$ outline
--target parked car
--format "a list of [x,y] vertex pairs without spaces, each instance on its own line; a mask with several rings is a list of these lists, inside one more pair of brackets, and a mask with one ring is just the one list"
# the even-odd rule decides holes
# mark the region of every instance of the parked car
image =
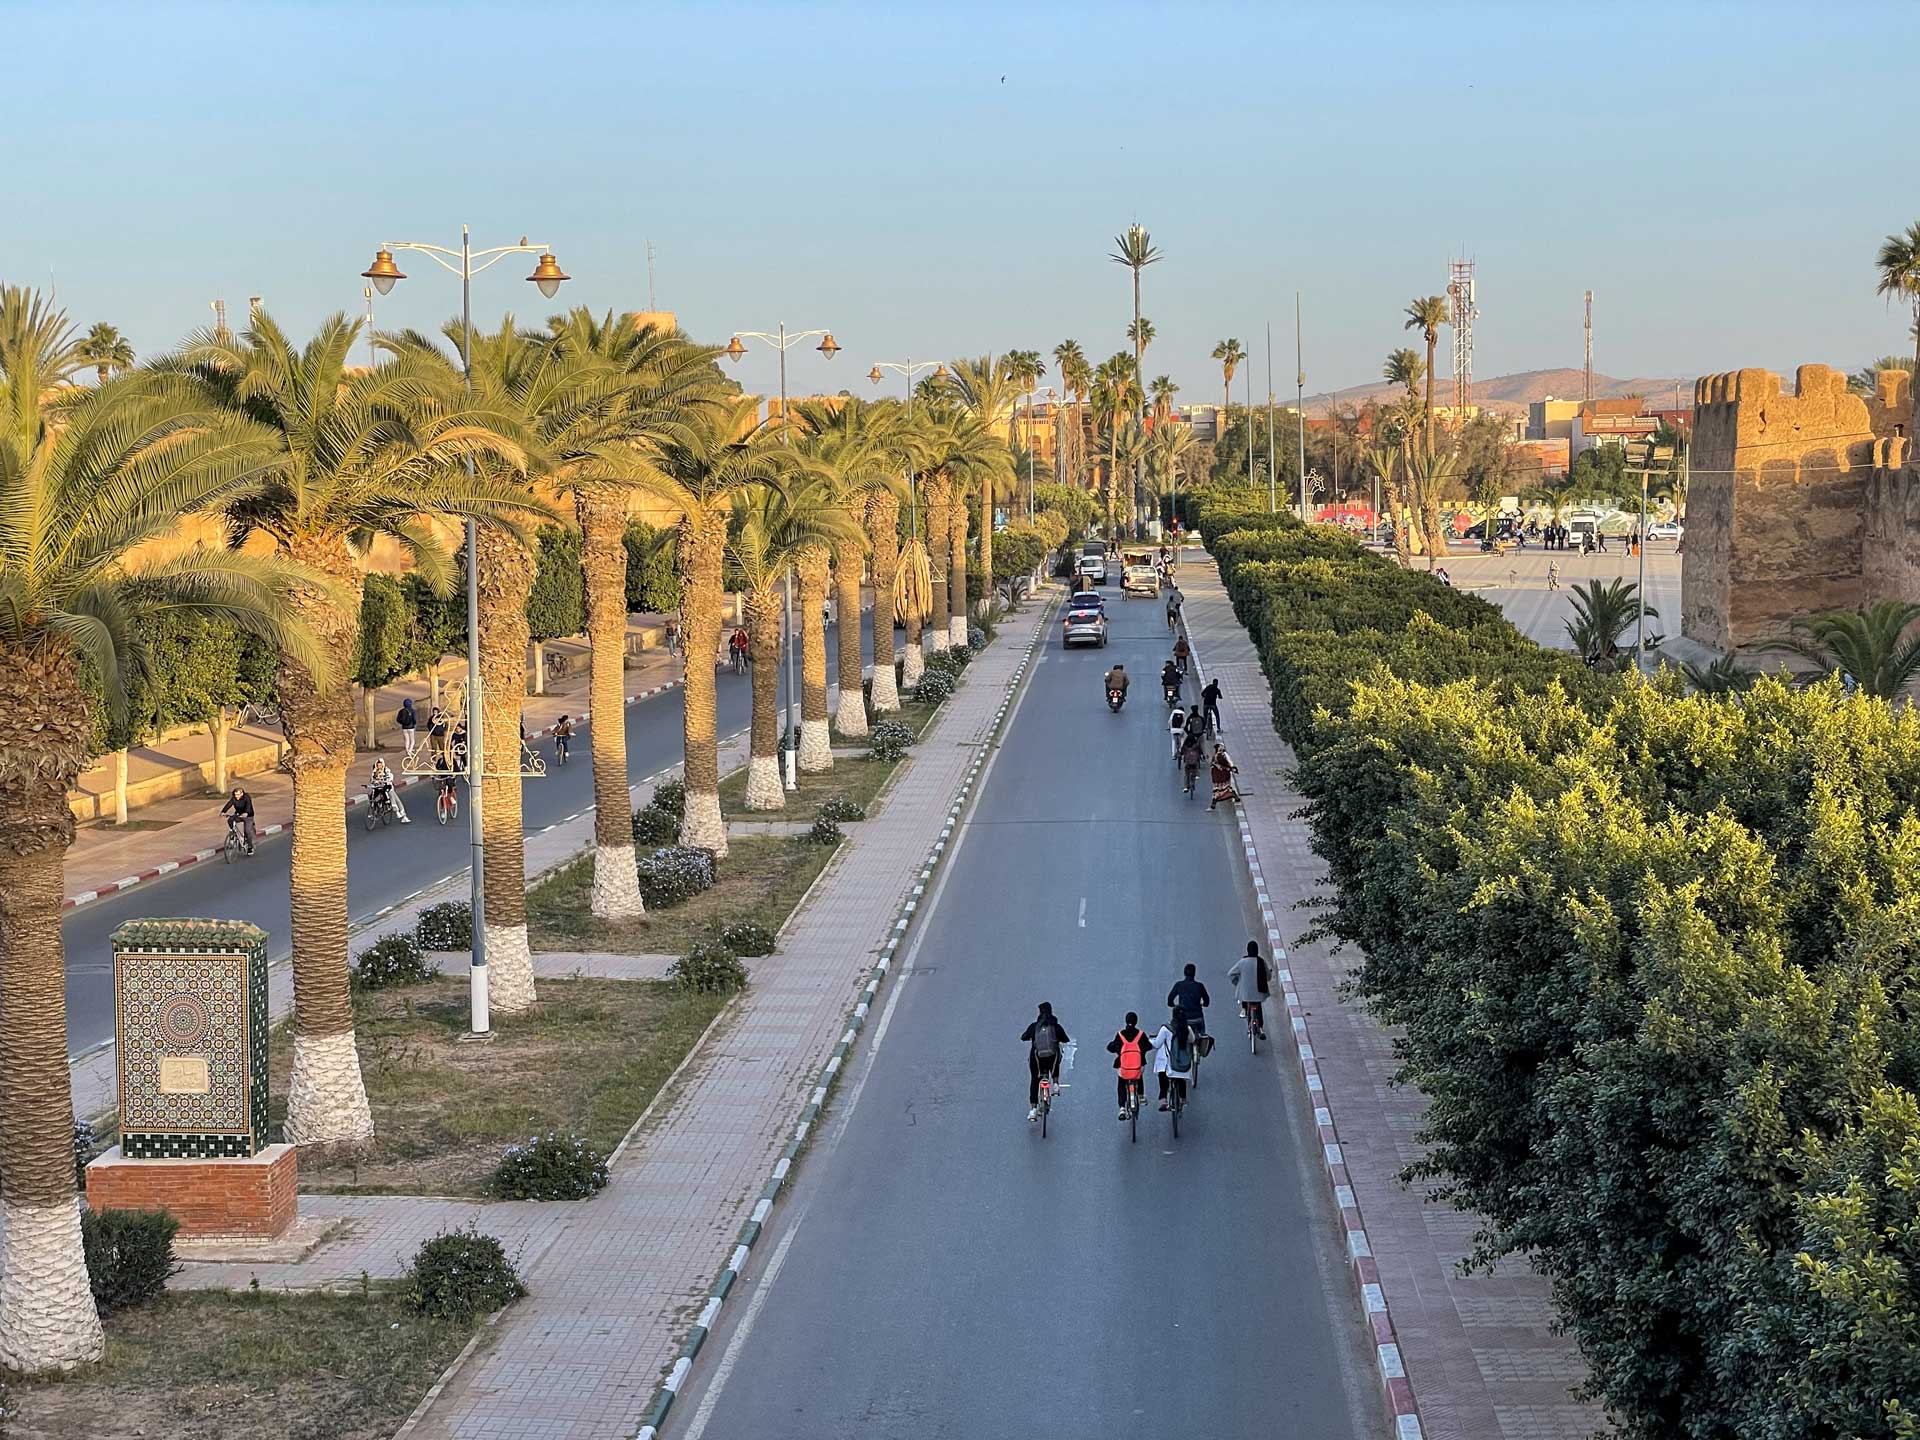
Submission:
[[1645,534],[1648,540],[1680,540],[1684,533],[1684,526],[1677,522],[1668,521],[1650,523]]
[[1106,619],[1103,606],[1077,606],[1069,608],[1062,621],[1062,644],[1064,649],[1082,643],[1103,647],[1106,643]]

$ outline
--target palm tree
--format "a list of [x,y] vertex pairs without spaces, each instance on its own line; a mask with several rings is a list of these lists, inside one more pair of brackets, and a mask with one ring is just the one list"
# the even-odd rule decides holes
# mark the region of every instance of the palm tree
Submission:
[[1383,367],[1383,377],[1391,383],[1402,385],[1408,397],[1416,396],[1422,377],[1427,374],[1427,370],[1418,353],[1408,348],[1398,348],[1390,352]]
[[1076,341],[1069,339],[1056,346],[1053,352],[1058,374],[1073,403],[1074,413],[1070,429],[1073,444],[1074,460],[1073,469],[1068,469],[1064,456],[1061,465],[1061,480],[1086,484],[1084,447],[1085,441],[1084,404],[1092,385],[1092,370],[1081,348]]
[[[1012,374],[1017,394],[1030,395],[1045,372],[1045,362],[1037,350],[1008,350],[1004,357]],[[1031,403],[1029,403],[1025,445],[1028,450],[1033,449],[1033,420]],[[1010,420],[1008,436],[1012,436],[1012,424]]]
[[1128,340],[1135,342],[1137,359],[1143,363],[1145,353],[1157,337],[1157,332],[1150,318],[1142,317],[1129,325],[1127,332]]
[[1123,473],[1130,470],[1137,474],[1144,474],[1145,465],[1150,452],[1150,434],[1136,414],[1126,413],[1119,419],[1109,440],[1117,463]]
[[[715,364],[719,349],[695,345],[677,330],[645,325],[610,311],[600,318],[582,306],[548,321],[558,348],[611,369],[619,379],[613,405],[600,418],[599,432],[581,436],[592,443],[563,455],[553,481],[562,493],[571,492],[581,536],[589,657],[589,738],[595,805],[595,837],[590,912],[602,919],[629,919],[643,913],[630,820],[624,692],[628,553],[624,540],[632,498],[654,472],[653,458],[657,444],[676,435],[700,409],[726,409],[729,391]],[[710,660],[716,651],[688,648],[685,654]]]
[[[963,450],[958,463],[978,482],[980,499],[979,550],[984,595],[990,599],[993,593],[992,549],[993,507],[996,496],[1012,478],[1007,449],[992,443],[991,433],[1003,415],[1011,416],[1020,393],[1033,382],[1028,365],[1039,359],[1030,352],[1016,352],[996,359],[991,355],[951,362],[948,383],[955,398],[973,422],[973,432],[954,431],[951,440]],[[961,616],[954,643],[966,643],[964,565],[962,589],[953,609]]]
[[[1161,260],[1163,256],[1152,244],[1148,230],[1136,223],[1115,240],[1115,249],[1108,257],[1131,271],[1133,296],[1133,323],[1128,336],[1133,342],[1133,375],[1137,377],[1144,373],[1142,362],[1148,338],[1141,316],[1141,272],[1148,266]],[[1143,484],[1144,453],[1135,459],[1134,492],[1136,509]]]
[[1211,358],[1221,363],[1223,375],[1223,403],[1220,426],[1223,432],[1227,413],[1231,405],[1232,382],[1239,365],[1248,358],[1247,353],[1239,340],[1230,338],[1218,342],[1211,352]]
[[1791,654],[1812,664],[1821,678],[1838,671],[1850,676],[1861,691],[1885,700],[1893,701],[1920,671],[1920,631],[1903,640],[1902,636],[1920,617],[1920,604],[1887,597],[1859,610],[1834,610],[1794,619],[1789,636],[1759,647],[1764,651]]
[[1399,478],[1398,462],[1402,456],[1394,445],[1379,445],[1366,451],[1366,458],[1380,479],[1387,507],[1394,520],[1394,546],[1400,564],[1404,567],[1411,563],[1411,518],[1404,487]]
[[1165,423],[1156,426],[1149,439],[1149,474],[1153,481],[1156,498],[1163,495],[1176,496],[1182,467],[1192,453],[1197,443],[1192,427],[1183,423]]
[[[858,522],[839,501],[823,468],[783,446],[779,448],[781,483],[753,485],[735,497],[733,535],[729,549],[745,590],[752,661],[752,714],[745,805],[749,810],[783,809],[784,791],[779,770],[780,721],[777,707],[781,629],[781,583],[791,567],[801,573],[800,605],[818,607],[825,594],[824,564],[838,540],[859,535]],[[803,707],[817,711],[812,717],[823,740],[826,732],[824,645],[804,647]],[[817,691],[817,706],[807,707],[808,691]],[[816,756],[808,769],[825,769]]]
[[[729,522],[736,496],[779,479],[792,465],[791,452],[773,442],[768,431],[758,424],[758,401],[737,396],[725,405],[703,406],[655,444],[649,470],[635,480],[637,487],[674,507],[680,514],[676,552],[681,586],[683,624],[688,656],[700,658],[686,667],[683,710],[685,807],[680,842],[725,857],[728,843],[718,795],[717,699],[714,667],[703,660],[718,653],[722,613],[723,573]],[[750,641],[764,645],[769,635],[750,631]],[[769,632],[777,654],[777,626]]]
[[[1911,358],[1887,355],[1883,356],[1848,376],[1849,388],[1858,393],[1871,396],[1877,392],[1879,372],[1895,370],[1910,372],[1915,371],[1915,361]],[[1660,443],[1657,434],[1655,443]]]
[[[910,685],[917,683],[923,666],[920,644],[921,610],[901,608],[896,601],[896,582],[901,561],[900,501],[916,497],[912,484],[899,484],[899,474],[915,475],[922,467],[926,431],[904,407],[888,402],[877,421],[881,451],[896,488],[874,488],[868,492],[864,517],[873,561],[874,600],[873,623],[873,709],[877,714],[898,710],[900,704],[894,668],[893,628],[896,614],[905,628],[907,649],[903,661],[903,679]],[[914,519],[910,541],[918,544],[917,502],[909,510]]]
[[86,366],[78,351],[82,343],[64,311],[32,289],[0,284],[0,377],[5,377],[9,410],[4,420],[25,433],[39,425],[46,407],[62,398],[73,375]]
[[[1435,358],[1439,327],[1449,320],[1445,296],[1433,295],[1414,299],[1406,308],[1405,329],[1421,331],[1426,347],[1424,372],[1426,385],[1425,414],[1425,446],[1430,455],[1433,449],[1433,393]],[[1455,425],[1464,423],[1464,415],[1455,419]]]
[[1596,579],[1574,587],[1571,596],[1575,617],[1566,624],[1567,633],[1576,650],[1597,670],[1610,671],[1618,668],[1619,638],[1642,615],[1657,619],[1658,611],[1650,605],[1642,607],[1637,585],[1624,579],[1604,580]]
[[111,323],[100,322],[93,325],[77,347],[76,358],[95,368],[98,382],[103,384],[114,373],[125,370],[134,364],[135,356],[132,346]]
[[1880,275],[1875,293],[1906,301],[1912,308],[1916,343],[1915,374],[1920,376],[1920,221],[1909,226],[1904,233],[1887,236],[1875,258]]
[[1149,391],[1156,421],[1166,421],[1171,413],[1174,396],[1178,393],[1180,387],[1168,375],[1161,375],[1152,380]]
[[1694,662],[1684,662],[1681,667],[1684,678],[1697,692],[1708,695],[1732,695],[1742,693],[1751,687],[1759,677],[1754,671],[1742,669],[1730,654],[1704,666]]
[[30,1373],[98,1360],[103,1337],[89,1285],[75,1197],[62,921],[64,855],[75,831],[67,799],[84,763],[93,701],[85,676],[90,673],[115,711],[124,706],[127,685],[145,670],[147,621],[168,612],[223,619],[304,659],[318,673],[327,673],[316,644],[283,607],[286,578],[279,563],[221,547],[197,547],[167,560],[130,564],[128,554],[174,530],[182,514],[215,508],[272,458],[271,437],[227,411],[185,377],[140,373],[87,392],[53,420],[36,402],[49,372],[58,369],[66,316],[34,295],[0,290],[0,1137],[6,1158],[0,1182],[8,1295],[0,1308],[0,1365]]
[[[516,417],[483,409],[449,384],[447,366],[403,355],[354,374],[347,367],[360,324],[336,313],[303,348],[294,344],[265,312],[256,310],[245,333],[201,332],[165,364],[199,374],[231,410],[267,429],[275,450],[267,483],[228,507],[235,535],[262,534],[317,578],[290,589],[286,608],[315,635],[326,665],[317,671],[302,654],[283,649],[275,679],[295,791],[290,896],[295,993],[295,1037],[285,1134],[296,1145],[357,1141],[372,1136],[372,1122],[355,1047],[349,987],[345,807],[347,770],[356,750],[353,697],[329,676],[349,674],[363,584],[365,549],[378,534],[397,540],[423,578],[442,584],[450,578],[449,557],[426,524],[430,518],[467,515],[491,529],[528,510],[528,494],[497,471],[523,469],[527,451],[510,438]],[[456,462],[470,456],[486,466],[470,477]]]
[[1442,490],[1455,478],[1458,458],[1451,450],[1439,453],[1429,450],[1411,452],[1406,458],[1407,475],[1423,533],[1429,570],[1433,568],[1436,558],[1445,558],[1449,553],[1446,532],[1448,528],[1441,515]]

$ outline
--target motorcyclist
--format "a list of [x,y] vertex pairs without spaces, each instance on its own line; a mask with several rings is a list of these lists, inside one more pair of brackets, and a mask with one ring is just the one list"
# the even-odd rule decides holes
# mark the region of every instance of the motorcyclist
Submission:
[[1191,654],[1190,644],[1184,634],[1177,637],[1173,649],[1173,658],[1182,676],[1188,671]]
[[1104,682],[1106,690],[1110,692],[1117,689],[1124,696],[1128,689],[1130,681],[1123,665],[1117,662],[1106,674]]
[[1171,705],[1179,702],[1183,684],[1183,677],[1175,661],[1170,658],[1164,665],[1160,681]]
[[376,805],[384,803],[390,806],[402,825],[410,823],[394,781],[394,777],[383,757],[377,757],[368,781],[369,804]]

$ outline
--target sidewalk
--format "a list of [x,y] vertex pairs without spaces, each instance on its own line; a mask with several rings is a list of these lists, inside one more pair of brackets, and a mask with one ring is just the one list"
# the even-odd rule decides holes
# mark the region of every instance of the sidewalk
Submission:
[[[1399,1172],[1424,1152],[1417,1138],[1426,1103],[1419,1091],[1396,1086],[1392,1035],[1339,993],[1350,961],[1319,943],[1286,950],[1280,977],[1292,976],[1287,1002],[1309,1040],[1300,1047],[1302,1067],[1320,1083],[1315,1105],[1329,1168],[1345,1218],[1358,1279],[1364,1283],[1377,1268],[1379,1295],[1362,1291],[1361,1302],[1381,1342],[1383,1376],[1402,1365],[1419,1415],[1418,1429],[1400,1432],[1430,1440],[1586,1440],[1605,1424],[1599,1408],[1575,1402],[1569,1392],[1587,1373],[1572,1340],[1553,1333],[1549,1285],[1522,1261],[1509,1258],[1491,1274],[1460,1275],[1458,1265],[1470,1251],[1475,1219],[1400,1183]],[[1232,612],[1210,558],[1181,565],[1187,626],[1200,665],[1223,686],[1224,739],[1241,770],[1243,838],[1250,838],[1283,944],[1308,923],[1292,906],[1325,882],[1324,867],[1310,849],[1307,825],[1295,817],[1304,800],[1288,782],[1295,758],[1270,724],[1270,693],[1251,642]]]

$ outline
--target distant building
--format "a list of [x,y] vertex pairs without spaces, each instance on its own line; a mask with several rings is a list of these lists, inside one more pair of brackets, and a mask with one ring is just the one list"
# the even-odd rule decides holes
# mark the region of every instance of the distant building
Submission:
[[1517,463],[1530,456],[1536,462],[1542,475],[1558,475],[1566,473],[1570,465],[1570,441],[1565,438],[1552,439],[1527,439],[1517,442],[1513,447],[1512,453]]
[[1180,406],[1177,413],[1190,425],[1197,440],[1217,444],[1226,427],[1223,407],[1206,404]]
[[1643,401],[1637,397],[1584,401],[1570,423],[1569,444],[1572,456],[1603,446],[1625,446],[1628,442],[1650,439],[1660,426],[1658,417],[1643,412]]
[[1529,403],[1527,423],[1524,438],[1530,441],[1565,440],[1570,438],[1572,421],[1580,412],[1580,402],[1561,400],[1548,396],[1543,399]]

